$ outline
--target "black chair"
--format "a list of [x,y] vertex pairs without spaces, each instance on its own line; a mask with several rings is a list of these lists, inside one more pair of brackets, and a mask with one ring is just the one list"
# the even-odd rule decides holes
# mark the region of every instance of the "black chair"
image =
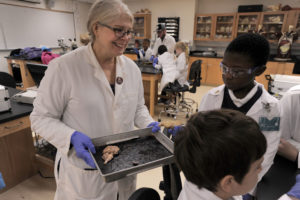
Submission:
[[196,88],[200,86],[201,84],[201,68],[202,60],[197,60],[192,63],[190,70],[188,81],[190,85],[191,86],[184,85],[182,88],[178,83],[177,85],[175,80],[175,84],[171,84],[171,86],[165,89],[166,93],[170,97],[171,103],[167,105],[164,105],[164,109],[160,112],[158,119],[158,121],[161,121],[161,114],[163,113],[167,113],[167,116],[172,116],[175,120],[177,115],[186,115],[186,118],[190,118],[189,117],[193,112],[193,108],[195,104],[196,109],[195,109],[197,113],[198,109],[198,104],[195,100],[188,98],[184,98],[185,92],[196,93]]
[[0,85],[2,85],[8,87],[16,88],[16,83],[13,77],[9,74],[5,72],[0,72]]
[[160,200],[160,197],[157,191],[153,189],[149,188],[141,188],[137,190],[129,197],[129,199],[127,200]]

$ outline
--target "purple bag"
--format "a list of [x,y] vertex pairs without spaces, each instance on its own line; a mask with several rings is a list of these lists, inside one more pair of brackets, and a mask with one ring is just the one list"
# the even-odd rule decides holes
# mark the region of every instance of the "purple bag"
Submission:
[[26,59],[31,60],[39,60],[39,61],[41,60],[42,50],[41,48],[31,47],[28,47],[24,48],[24,49],[20,51],[20,56],[21,56]]

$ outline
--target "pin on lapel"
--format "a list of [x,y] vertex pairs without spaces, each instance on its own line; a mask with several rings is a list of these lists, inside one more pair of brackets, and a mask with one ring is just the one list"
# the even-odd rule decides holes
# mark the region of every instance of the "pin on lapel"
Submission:
[[121,77],[117,77],[116,80],[117,84],[119,84],[119,85],[123,83],[123,78]]

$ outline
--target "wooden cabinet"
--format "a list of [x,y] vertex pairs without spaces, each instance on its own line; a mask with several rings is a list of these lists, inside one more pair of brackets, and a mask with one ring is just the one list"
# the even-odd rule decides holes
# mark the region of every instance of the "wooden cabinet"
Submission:
[[215,23],[214,36],[213,34],[214,40],[221,41],[230,41],[233,39],[235,28],[236,14],[234,13],[232,13],[230,14],[216,15],[215,20],[216,20]]
[[23,181],[35,174],[36,174],[35,161],[35,155],[32,134],[30,126],[30,121],[28,115],[8,122],[1,123],[0,126],[0,170],[3,176],[4,180],[6,184],[6,188],[0,191],[0,193],[5,191]]
[[234,13],[230,13],[228,14],[213,14],[209,15],[199,14],[195,16],[194,31],[194,40],[205,40],[224,41],[230,41],[232,40],[234,35],[233,34],[235,27],[235,22],[236,14]]
[[131,59],[135,61],[136,59],[137,61],[137,55],[136,54],[132,54],[126,53],[128,54],[125,53],[124,55]]
[[262,29],[266,38],[270,41],[273,42],[277,41],[278,37],[277,34],[285,31],[287,29],[285,29],[287,17],[287,11],[280,11],[278,12],[263,12],[262,15],[260,24],[262,25]]
[[261,14],[262,13],[238,13],[237,16],[237,21],[235,29],[236,30],[234,36],[236,37],[244,33],[253,32],[258,30],[258,26],[260,22]]
[[215,20],[214,21],[214,16],[210,15],[197,15],[195,16],[194,31],[194,40],[211,40],[213,35],[213,24]]
[[267,67],[264,73],[261,75],[257,77],[256,76],[256,81],[264,85],[265,89],[268,89],[268,80],[266,80],[265,75],[276,74],[293,75],[293,71],[294,65],[296,63],[278,62],[268,62],[267,65]]
[[201,84],[216,86],[223,84],[222,75],[220,68],[220,63],[222,59],[220,58],[215,58],[197,57],[190,57],[189,62],[189,71],[193,62],[197,60],[202,60],[201,69]]
[[151,37],[151,14],[145,13],[140,13],[138,14],[134,14],[134,23],[133,27],[134,33],[134,38],[137,39],[146,39],[146,38],[150,39]]
[[222,73],[220,67],[220,62],[223,60],[219,58],[207,58],[207,74],[205,82],[205,84],[214,86],[218,86],[223,84],[222,75]]

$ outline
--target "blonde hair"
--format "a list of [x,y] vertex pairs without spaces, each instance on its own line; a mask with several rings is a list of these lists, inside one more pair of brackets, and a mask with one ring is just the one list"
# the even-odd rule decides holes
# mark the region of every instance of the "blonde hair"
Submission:
[[183,42],[177,42],[175,46],[175,50],[177,48],[181,49],[184,53],[185,51],[186,63],[187,64],[188,64],[189,56],[189,49],[187,45]]
[[87,28],[91,38],[92,43],[95,39],[95,36],[93,30],[93,25],[98,22],[102,23],[103,24],[108,24],[124,15],[128,17],[131,21],[133,24],[133,16],[127,5],[125,4],[120,0],[97,0],[91,7],[89,11],[88,17]]

